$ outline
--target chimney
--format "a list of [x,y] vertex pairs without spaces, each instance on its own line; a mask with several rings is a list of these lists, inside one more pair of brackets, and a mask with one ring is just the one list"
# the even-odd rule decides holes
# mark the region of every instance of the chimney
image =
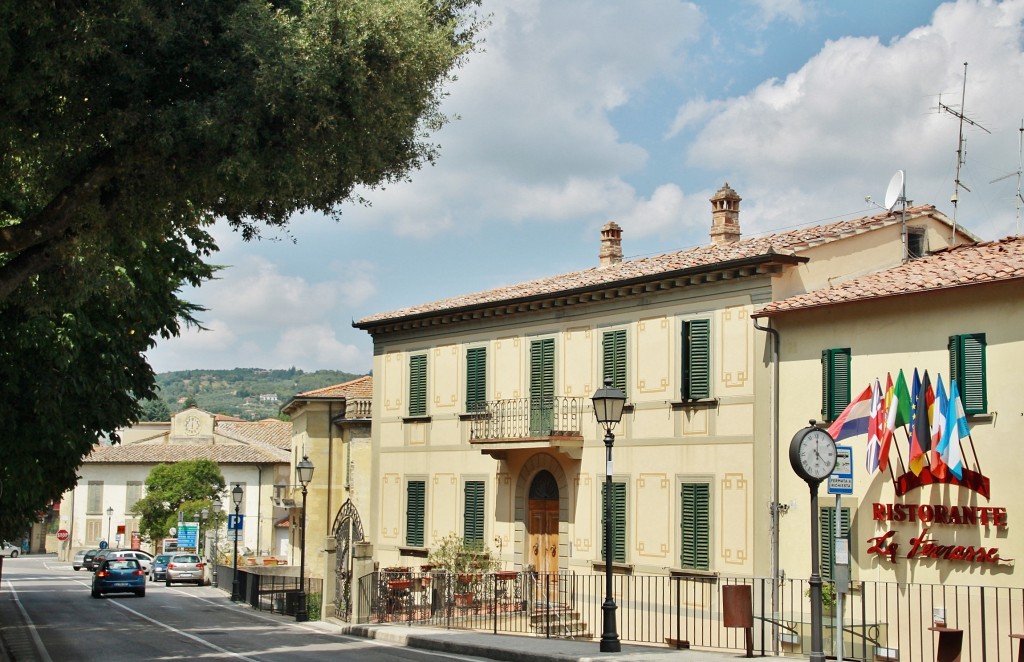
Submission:
[[723,186],[710,200],[712,207],[712,225],[710,236],[713,244],[718,245],[734,242],[740,240],[739,211],[739,204],[741,199],[735,191],[726,182]]
[[622,233],[619,225],[613,221],[610,221],[601,228],[601,245],[599,253],[600,266],[608,266],[622,262],[621,236]]

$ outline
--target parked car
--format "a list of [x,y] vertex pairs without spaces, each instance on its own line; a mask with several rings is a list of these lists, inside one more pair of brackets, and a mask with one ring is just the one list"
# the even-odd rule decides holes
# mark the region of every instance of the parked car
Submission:
[[74,556],[72,566],[75,571],[79,571],[83,567],[84,563],[84,557],[87,551],[90,551],[86,549],[81,549],[76,552]]
[[4,540],[0,546],[0,556],[9,556],[12,558],[16,558],[20,553],[20,547],[14,545]]
[[95,570],[94,563],[94,559],[96,555],[105,550],[97,548],[95,549],[91,549],[86,552],[83,558],[82,567],[87,570],[93,571]]
[[130,592],[139,597],[144,597],[146,586],[146,576],[137,559],[112,556],[100,562],[93,576],[91,596],[97,598],[106,593],[121,593]]
[[184,554],[173,554],[166,566],[165,579],[165,585],[170,586],[174,582],[195,583],[202,586],[205,582],[205,565],[200,557],[196,554]]
[[174,555],[173,553],[155,555],[150,567],[150,581],[165,581],[167,564]]

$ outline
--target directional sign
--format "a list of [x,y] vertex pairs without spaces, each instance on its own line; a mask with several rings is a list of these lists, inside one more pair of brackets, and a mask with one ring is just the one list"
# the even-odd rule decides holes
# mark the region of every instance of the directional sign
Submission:
[[244,515],[235,515],[229,514],[227,521],[227,530],[232,531],[243,530],[244,526]]
[[837,446],[837,459],[835,468],[828,480],[828,494],[853,495],[853,456],[852,447],[848,446]]
[[179,528],[178,535],[178,545],[179,549],[197,550],[198,536],[198,522],[182,522]]
[[69,537],[69,533],[66,529],[61,529],[57,532],[56,536],[59,541],[66,541]]

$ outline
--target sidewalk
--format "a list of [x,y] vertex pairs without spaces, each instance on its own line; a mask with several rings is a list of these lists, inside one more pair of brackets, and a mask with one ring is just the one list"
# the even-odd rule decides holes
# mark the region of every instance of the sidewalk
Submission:
[[744,657],[743,652],[726,653],[692,650],[673,650],[666,648],[631,645],[622,645],[621,653],[601,653],[598,641],[577,641],[562,639],[549,639],[535,636],[499,635],[483,632],[390,625],[352,625],[330,618],[325,621],[307,623],[325,631],[373,639],[412,648],[513,662],[553,661],[560,662],[618,661],[671,662],[721,662]]

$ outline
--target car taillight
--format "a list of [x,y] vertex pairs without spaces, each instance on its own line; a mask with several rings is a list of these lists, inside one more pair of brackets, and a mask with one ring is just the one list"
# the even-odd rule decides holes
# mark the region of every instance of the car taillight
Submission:
[[204,564],[202,563],[197,563],[196,566],[196,568],[203,568],[204,566]]
[[143,570],[139,569],[132,572],[133,575],[144,575],[145,573]]
[[96,577],[105,577],[110,576],[110,572],[103,570],[96,572]]
[[166,567],[169,569],[176,567],[174,563],[168,563]]

